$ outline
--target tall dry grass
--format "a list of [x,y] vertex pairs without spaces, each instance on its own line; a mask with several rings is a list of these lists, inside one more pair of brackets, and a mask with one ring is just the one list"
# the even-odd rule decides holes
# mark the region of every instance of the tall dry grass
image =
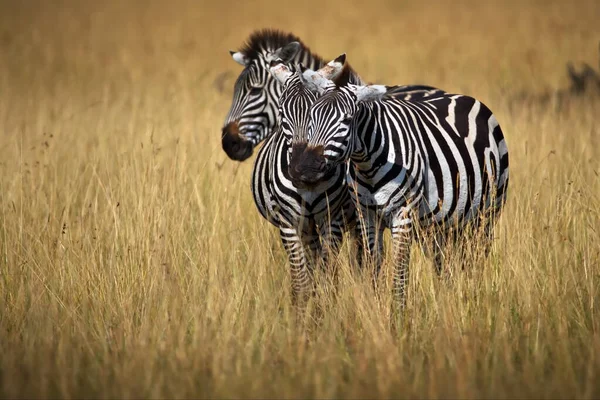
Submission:
[[[143,2],[3,2],[0,7],[0,389],[1,397],[321,397],[456,397],[465,398],[534,397],[591,398],[600,396],[600,240],[600,140],[598,99],[571,100],[559,110],[532,102],[513,103],[512,94],[523,91],[538,92],[567,85],[563,67],[568,59],[596,63],[600,8],[597,2],[420,3],[337,1],[324,2],[259,3]],[[472,249],[467,272],[457,272],[450,284],[437,279],[429,260],[414,248],[407,315],[397,333],[389,329],[388,301],[374,297],[367,277],[350,271],[346,246],[338,263],[341,273],[337,291],[324,282],[313,302],[314,318],[303,328],[296,326],[289,302],[287,260],[274,229],[257,215],[249,189],[251,161],[240,165],[228,160],[220,148],[220,127],[227,111],[238,66],[231,61],[226,50],[237,47],[253,29],[271,26],[293,31],[327,59],[347,51],[350,62],[368,80],[389,83],[425,83],[478,97],[493,109],[505,132],[511,156],[509,199],[498,225],[492,254],[484,260]]]

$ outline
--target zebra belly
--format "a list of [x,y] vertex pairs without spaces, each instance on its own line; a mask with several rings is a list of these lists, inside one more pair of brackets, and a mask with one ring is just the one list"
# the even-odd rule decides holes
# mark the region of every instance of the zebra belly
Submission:
[[354,203],[362,208],[374,209],[381,220],[389,227],[392,219],[408,202],[422,197],[422,188],[418,187],[409,192],[406,188],[397,184],[404,178],[400,176],[390,181],[376,190],[370,185],[361,184],[362,181],[358,175],[356,181],[348,176],[350,191]]
[[[466,147],[466,151],[469,156],[461,161],[465,163],[470,163],[469,174],[462,167],[456,175],[448,174],[448,171],[435,171],[430,168],[427,173],[425,196],[419,207],[419,216],[421,225],[426,226],[431,224],[444,226],[448,228],[459,228],[479,217],[481,213],[486,211],[493,205],[487,199],[493,189],[498,183],[498,179],[488,172],[490,160],[495,158],[494,152],[487,150],[483,158],[485,165],[480,165],[478,157],[473,148]],[[440,187],[435,179],[436,175],[442,177]],[[489,182],[485,188],[483,182]]]
[[273,200],[268,188],[268,184],[258,172],[255,168],[251,182],[251,190],[255,204],[261,216],[274,225],[279,227],[280,223],[278,211],[276,203]]

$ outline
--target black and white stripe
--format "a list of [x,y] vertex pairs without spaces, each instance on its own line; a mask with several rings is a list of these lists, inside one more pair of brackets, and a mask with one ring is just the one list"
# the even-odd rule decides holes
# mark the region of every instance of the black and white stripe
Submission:
[[[279,100],[280,123],[273,135],[266,139],[264,146],[259,150],[252,174],[252,191],[256,205],[263,217],[279,228],[281,240],[288,254],[291,271],[292,291],[294,298],[297,302],[303,302],[312,288],[312,271],[315,262],[321,259],[326,263],[331,251],[337,248],[342,239],[342,233],[351,225],[355,218],[354,207],[346,181],[346,166],[342,164],[332,169],[331,173],[315,188],[304,188],[296,186],[288,168],[290,156],[295,146],[301,146],[306,143],[310,108],[317,98],[316,94],[307,87],[299,72],[295,72],[292,67],[279,63],[271,68],[272,73],[284,84],[282,93]],[[328,67],[324,67],[319,73],[326,73]]]
[[[303,177],[306,183],[315,183],[329,170],[352,160],[351,186],[355,188],[355,200],[360,207],[361,220],[371,254],[381,255],[382,231],[386,226],[391,229],[394,252],[394,294],[402,306],[405,300],[405,288],[408,277],[409,252],[417,219],[419,225],[434,228],[443,233],[438,240],[443,240],[448,232],[460,230],[470,221],[476,226],[483,225],[490,236],[493,218],[482,218],[482,215],[497,216],[505,201],[508,182],[508,150],[500,127],[494,115],[484,104],[471,97],[451,94],[436,90],[421,92],[407,101],[406,96],[389,96],[396,93],[397,88],[378,85],[337,87],[327,80],[317,79],[317,85],[322,94],[312,107],[308,151],[320,150],[323,160],[317,160],[318,167],[299,158],[291,161],[295,168],[306,172]],[[437,240],[435,246],[438,250],[441,244]]]
[[[230,51],[233,60],[242,65],[244,69],[238,77],[234,85],[233,99],[222,130],[222,148],[232,160],[243,161],[252,155],[254,148],[272,133],[278,122],[277,104],[282,90],[281,84],[269,73],[270,62],[279,61],[295,65],[301,64],[313,70],[323,67],[325,63],[321,57],[313,52],[295,35],[275,30],[266,29],[253,32],[242,48],[238,52]],[[365,84],[353,69],[346,65],[339,81],[354,84]],[[402,86],[397,89],[395,95],[400,96],[415,94],[434,88],[423,86]]]
[[[254,32],[240,51],[230,52],[234,61],[245,67],[237,79],[234,86],[233,100],[222,130],[222,148],[232,160],[243,161],[251,156],[255,147],[272,133],[278,121],[277,107],[282,88],[281,84],[269,73],[270,64],[275,61],[280,61],[294,65],[301,64],[314,70],[320,68],[325,64],[322,58],[312,52],[295,35],[267,29]],[[361,79],[348,67],[348,81],[357,84],[362,84]]]

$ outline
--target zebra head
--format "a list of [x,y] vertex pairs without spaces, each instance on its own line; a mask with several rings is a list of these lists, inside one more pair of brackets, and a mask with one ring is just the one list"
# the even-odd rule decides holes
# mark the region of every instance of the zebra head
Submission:
[[297,143],[306,142],[310,108],[317,98],[317,94],[307,87],[302,74],[303,68],[301,64],[296,68],[291,65],[287,65],[283,63],[278,63],[270,68],[270,72],[281,84],[283,89],[279,99],[279,105],[278,109],[280,121],[279,126],[281,133],[285,138],[290,148]]
[[[279,98],[279,105],[278,110],[280,121],[279,126],[290,147],[291,146],[307,142],[307,133],[311,107],[318,97],[318,93],[312,80],[307,80],[303,73],[309,70],[300,63],[298,65],[288,64],[278,61],[271,64],[270,71],[273,76],[282,85],[282,92]],[[336,79],[343,68],[343,59],[339,57],[314,73],[318,77],[322,79]]]
[[240,51],[231,53],[233,60],[242,65],[244,69],[236,81],[234,87],[234,95],[232,104],[222,129],[222,148],[230,158],[234,160],[243,161],[251,156],[255,146],[263,140],[277,123],[277,105],[281,90],[281,86],[271,75],[268,70],[270,63],[275,60],[286,62],[292,60],[300,49],[300,43],[292,42],[271,52],[266,49],[260,52],[254,52],[251,57]]
[[300,175],[293,167],[292,160],[296,160],[306,152],[308,141],[308,130],[310,119],[310,109],[317,99],[319,94],[318,87],[318,82],[335,80],[343,70],[346,55],[342,55],[315,72],[304,68],[300,63],[297,68],[281,63],[274,65],[270,68],[271,73],[283,86],[283,90],[279,100],[280,130],[282,135],[286,138],[290,151],[290,163],[288,167],[288,172],[294,184],[298,187],[305,187]]
[[359,110],[362,103],[380,100],[387,91],[387,87],[380,85],[370,85],[362,86],[350,84],[338,88],[333,81],[316,76],[313,71],[307,70],[303,74],[314,83],[316,89],[322,96],[311,106],[307,146],[301,153],[297,153],[290,163],[290,167],[296,172],[297,178],[306,185],[313,186],[326,179],[330,171],[349,160],[353,150]]

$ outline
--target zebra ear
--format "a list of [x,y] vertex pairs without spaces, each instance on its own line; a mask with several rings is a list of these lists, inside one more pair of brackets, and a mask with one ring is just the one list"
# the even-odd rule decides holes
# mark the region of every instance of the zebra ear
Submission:
[[343,70],[345,63],[346,59],[346,55],[347,54],[343,53],[335,59],[331,61],[326,65],[316,72],[324,78],[330,80],[334,80]]
[[293,73],[284,63],[279,63],[274,65],[269,69],[271,74],[284,86],[286,82]]
[[298,63],[296,71],[297,74],[300,79],[300,82],[305,83],[303,74],[307,69],[302,63]]
[[331,67],[333,72],[336,73],[340,73],[345,65],[346,59],[346,53],[342,53],[342,54],[333,60],[328,63],[327,66]]
[[236,52],[229,50],[230,54],[232,57],[234,61],[243,66],[247,66],[250,60],[241,52]]
[[321,95],[326,91],[331,88],[335,88],[334,82],[322,76],[318,71],[314,71],[310,69],[306,69],[302,74],[306,87],[310,90]]
[[280,59],[284,62],[290,62],[296,55],[300,51],[301,47],[299,42],[294,41],[278,49],[269,56],[270,60]]
[[306,87],[314,93],[319,93],[316,86],[310,81],[307,78],[310,73],[315,71],[312,71],[301,63],[299,63],[297,67],[297,73],[300,79],[300,82]]
[[387,90],[386,86],[382,85],[375,85],[361,86],[349,85],[350,89],[356,96],[358,102],[366,102],[379,101],[386,94]]

